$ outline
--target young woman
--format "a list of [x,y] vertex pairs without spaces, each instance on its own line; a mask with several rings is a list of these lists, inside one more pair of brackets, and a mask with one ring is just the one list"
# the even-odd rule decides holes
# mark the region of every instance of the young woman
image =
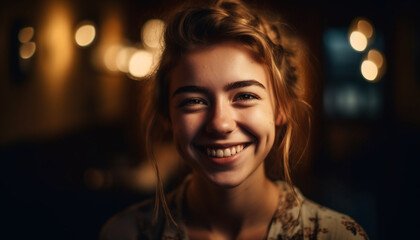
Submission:
[[291,183],[289,172],[289,161],[295,160],[302,154],[300,129],[302,122],[300,116],[307,112],[308,107],[302,99],[292,61],[292,55],[280,27],[267,21],[263,16],[239,2],[231,1],[222,1],[199,8],[188,8],[175,15],[168,24],[165,34],[165,49],[153,83],[153,101],[149,107],[147,134],[150,141],[165,126],[170,133],[180,155],[193,171],[177,190],[165,197],[160,183],[158,187],[156,200],[140,203],[116,215],[106,224],[101,233],[101,239],[341,239],[368,239],[362,228],[349,217],[318,205],[305,198]]

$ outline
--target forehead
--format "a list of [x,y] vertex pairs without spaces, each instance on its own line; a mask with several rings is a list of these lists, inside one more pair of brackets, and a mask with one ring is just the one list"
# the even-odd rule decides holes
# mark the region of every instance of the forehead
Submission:
[[242,80],[257,80],[267,88],[269,87],[268,74],[265,66],[257,61],[252,55],[250,51],[240,44],[235,42],[225,42],[199,48],[189,52],[182,57],[173,71],[171,75],[171,80],[170,87],[172,92],[175,88],[186,85],[192,85],[215,86]]

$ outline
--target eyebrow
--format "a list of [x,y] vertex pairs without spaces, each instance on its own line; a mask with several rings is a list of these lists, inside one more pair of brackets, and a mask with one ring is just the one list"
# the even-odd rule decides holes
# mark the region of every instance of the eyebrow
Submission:
[[172,95],[173,98],[176,95],[183,93],[189,93],[193,92],[198,93],[203,93],[205,94],[209,92],[209,90],[207,88],[191,85],[187,86],[184,86],[177,89]]
[[266,90],[265,86],[259,82],[255,80],[246,80],[242,81],[239,81],[231,83],[224,87],[225,91],[229,91],[234,89],[246,87],[251,86],[257,86],[263,88],[265,90]]
[[[229,91],[235,89],[251,86],[257,86],[265,90],[267,90],[265,86],[259,82],[255,80],[242,80],[244,81],[239,81],[227,84],[224,88],[225,91]],[[198,93],[205,93],[203,94],[210,93],[208,89],[203,87],[192,85],[187,85],[189,86],[184,86],[177,89],[172,95],[172,97],[179,94],[184,93],[189,93],[193,92]]]

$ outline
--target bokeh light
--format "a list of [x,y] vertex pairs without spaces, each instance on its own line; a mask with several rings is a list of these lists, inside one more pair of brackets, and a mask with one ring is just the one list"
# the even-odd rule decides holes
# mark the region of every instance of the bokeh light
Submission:
[[78,28],[75,34],[75,40],[78,45],[83,47],[87,46],[91,44],[95,38],[96,34],[96,30],[94,26],[91,24],[84,24]]
[[368,42],[368,40],[364,34],[358,31],[353,31],[350,35],[349,40],[352,47],[357,51],[363,51],[366,49]]
[[376,80],[379,71],[377,66],[373,61],[369,60],[364,60],[361,65],[361,72],[364,78],[369,81],[373,81]]
[[120,45],[113,45],[109,47],[108,47],[105,52],[103,61],[106,68],[111,71],[118,71],[117,63],[116,59],[119,51],[120,51],[121,47]]
[[367,48],[368,44],[372,42],[373,37],[374,33],[374,28],[370,21],[363,17],[358,17],[354,19],[350,25],[349,30],[349,38],[350,44],[354,50],[359,51],[363,51]]
[[375,49],[371,49],[366,55],[363,59],[364,59],[361,66],[361,70],[363,77],[367,80],[371,82],[375,82],[379,80],[384,74],[386,70],[386,63],[385,58],[381,52]]
[[105,71],[109,73],[112,72],[113,76],[118,70],[116,63],[116,56],[118,53],[119,49],[123,46],[124,40],[123,18],[119,9],[113,9],[106,12],[102,18],[99,22],[97,26],[97,32],[95,40],[96,42],[92,52],[92,60],[93,64],[97,70]]
[[156,19],[151,19],[145,23],[142,29],[142,39],[145,46],[154,49],[159,49],[163,47],[163,33],[165,28],[165,24],[162,20]]
[[51,99],[50,104],[57,104],[57,112],[61,111],[60,102],[58,99],[62,98],[65,84],[68,75],[74,62],[75,50],[74,52],[73,14],[68,3],[60,1],[52,1],[45,11],[44,17],[41,21],[40,25],[43,26],[37,33],[37,44],[42,51],[38,51],[39,60],[42,77],[46,82]]
[[23,28],[19,31],[18,38],[21,43],[25,43],[30,41],[33,38],[34,34],[34,28],[32,27],[26,27],[24,28]]
[[36,50],[36,44],[33,42],[24,42],[20,47],[19,52],[20,56],[22,59],[26,59],[31,58],[34,54]]
[[128,69],[130,74],[134,77],[135,77],[139,78],[144,77],[148,74],[149,74],[152,69],[153,63],[153,54],[147,51],[143,50],[138,50],[138,51],[134,53],[130,59],[129,63],[129,67]]
[[116,66],[119,71],[127,73],[129,69],[129,63],[130,59],[137,50],[136,48],[132,47],[124,47],[120,48],[116,56]]
[[383,67],[384,63],[384,58],[382,54],[378,51],[374,49],[373,49],[369,51],[368,54],[367,58],[376,64],[377,67],[379,68]]
[[365,35],[368,39],[372,37],[373,33],[373,27],[367,20],[361,19],[357,21],[357,30]]

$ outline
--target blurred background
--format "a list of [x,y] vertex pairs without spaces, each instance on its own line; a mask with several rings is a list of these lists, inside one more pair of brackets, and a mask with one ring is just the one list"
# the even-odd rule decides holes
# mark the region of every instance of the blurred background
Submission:
[[[127,206],[152,196],[155,182],[153,170],[145,157],[139,117],[143,101],[148,101],[142,93],[144,78],[159,60],[162,44],[159,37],[165,25],[164,18],[178,3],[174,0],[69,1],[61,0],[30,0],[2,1],[0,5],[0,136],[1,233],[11,239],[41,238],[46,239],[96,239],[100,229],[107,219]],[[419,163],[420,135],[420,17],[414,3],[407,1],[329,1],[248,1],[273,10],[295,29],[296,42],[307,49],[304,60],[308,100],[313,107],[313,124],[311,140],[307,158],[296,167],[294,177],[296,184],[306,196],[326,206],[351,216],[363,226],[371,239],[410,239],[418,235],[416,230],[420,223]],[[166,143],[158,148],[158,157],[168,191],[181,181],[185,169],[171,145]]]

